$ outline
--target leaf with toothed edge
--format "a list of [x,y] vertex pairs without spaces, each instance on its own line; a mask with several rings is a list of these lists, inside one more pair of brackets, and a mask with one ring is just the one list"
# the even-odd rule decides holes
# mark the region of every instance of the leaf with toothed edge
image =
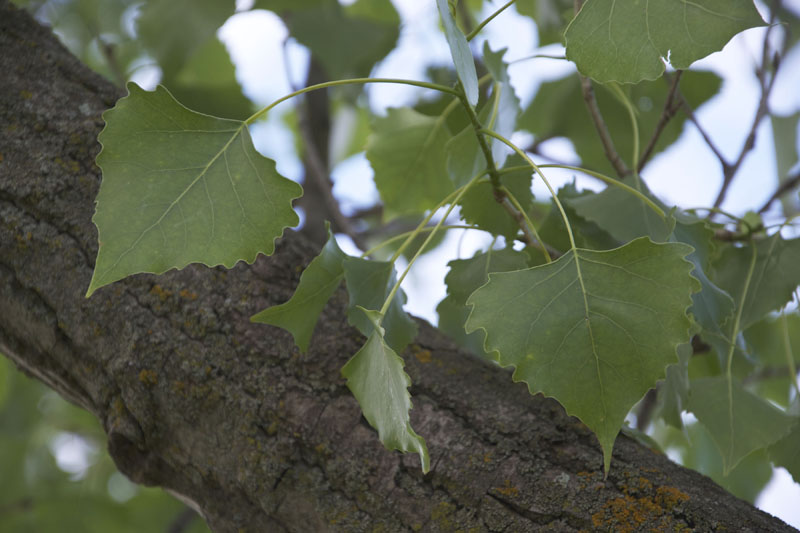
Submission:
[[499,365],[515,367],[513,380],[525,382],[532,394],[541,392],[558,400],[570,415],[577,416],[595,433],[603,449],[605,472],[609,469],[613,443],[630,408],[664,376],[666,366],[677,362],[676,347],[688,341],[689,320],[686,313],[691,303],[691,294],[699,289],[699,282],[689,275],[693,265],[684,258],[693,250],[689,246],[675,243],[657,244],[645,237],[610,251],[572,250],[550,264],[512,272],[490,274],[488,282],[467,299],[472,308],[466,327],[468,333],[482,328],[486,333],[486,352],[499,351]]
[[256,152],[245,122],[216,118],[191,111],[180,104],[161,86],[151,93],[129,82],[129,94],[103,115],[106,125],[98,139],[103,147],[96,161],[104,173],[93,220],[99,230],[99,251],[87,297],[100,287],[136,273],[146,272],[158,274],[196,262],[211,266],[223,265],[229,268],[239,261],[253,262],[258,253],[272,254],[274,242],[287,228],[300,222],[290,203],[302,194],[301,186],[279,175],[273,162]]
[[384,339],[385,331],[381,324],[382,314],[358,306],[355,311],[365,314],[373,329],[365,344],[346,364],[342,369],[342,374],[347,380],[347,385],[357,400],[367,421],[378,431],[380,440],[387,449],[418,453],[420,457],[423,473],[430,471],[430,459],[424,439],[415,433],[410,424],[409,411],[412,407],[408,388],[411,384],[410,379],[404,370],[404,362],[389,346]]

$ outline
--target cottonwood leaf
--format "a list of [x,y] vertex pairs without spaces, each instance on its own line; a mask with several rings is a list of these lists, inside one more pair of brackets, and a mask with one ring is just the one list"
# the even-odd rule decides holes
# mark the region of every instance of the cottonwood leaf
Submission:
[[698,323],[707,331],[717,334],[723,334],[722,326],[733,316],[734,302],[730,295],[711,281],[706,273],[710,271],[711,259],[714,252],[713,240],[715,234],[705,221],[690,217],[684,214],[678,214],[678,219],[672,236],[673,240],[691,245],[696,250],[686,258],[696,266],[691,274],[700,281],[702,290],[692,296],[693,302],[691,311]]
[[[669,212],[663,218],[640,199],[629,192],[619,187],[610,185],[598,194],[589,194],[575,198],[566,201],[575,211],[579,216],[596,224],[621,242],[626,242],[642,236],[648,236],[655,242],[665,242],[671,234],[675,225],[675,217]],[[632,186],[654,201],[666,212],[665,206],[651,195],[643,181],[639,180]]]
[[740,325],[740,331],[744,330],[768,313],[779,309],[792,299],[793,292],[800,283],[800,239],[785,240],[777,233],[770,237],[756,242],[757,255],[755,267],[746,294],[744,288],[753,251],[751,244],[739,247],[727,246],[713,264],[714,272],[713,281],[721,288],[731,295],[737,307],[741,306],[743,310]]
[[615,2],[588,0],[565,32],[567,58],[575,62],[580,72],[602,83],[610,82],[635,83],[642,80],[655,80],[665,71],[664,60],[668,60],[675,69],[686,69],[695,61],[721,49],[736,34],[746,29],[765,24],[751,0],[653,0]]
[[[380,310],[396,281],[394,263],[350,257],[342,263],[349,296],[348,320],[364,335],[370,337],[374,325],[358,307],[375,311]],[[407,298],[401,288],[396,293],[381,323],[387,332],[381,335],[395,351],[400,352],[415,338],[417,330],[416,324],[402,308]]]
[[745,389],[738,380],[729,379],[724,376],[717,376],[692,380],[688,409],[706,426],[722,457],[723,463],[723,473],[726,474],[746,456],[756,450],[764,448],[777,441],[788,433],[797,420]]
[[657,412],[663,418],[665,422],[679,429],[683,428],[682,411],[686,409],[690,387],[688,373],[688,364],[692,354],[692,347],[690,343],[677,346],[678,363],[668,366],[666,370],[666,378],[657,390]]
[[[445,147],[448,173],[455,187],[460,187],[466,184],[476,175],[487,168],[487,162],[476,135],[475,130],[472,124],[468,124],[448,141]],[[490,122],[495,100],[497,93],[481,108],[478,114],[478,119],[481,124],[486,124]]]
[[[472,185],[459,202],[461,208],[460,215],[465,221],[493,234],[504,236],[509,243],[520,231],[519,224],[495,199],[491,183],[483,182]],[[524,211],[529,211],[534,200],[531,190],[532,169],[526,168],[522,170],[503,174],[500,178],[500,182],[515,196]],[[524,160],[515,154],[508,160],[509,166],[522,165],[526,164]]]
[[689,320],[685,312],[691,304],[691,293],[699,289],[697,281],[689,275],[692,265],[683,258],[692,251],[690,247],[676,243],[656,244],[646,238],[640,238],[611,251],[571,250],[552,263],[514,272],[490,274],[488,283],[476,291],[467,301],[473,308],[467,323],[467,331],[486,330],[486,351],[498,351],[501,366],[515,366],[514,381],[525,381],[532,395],[540,392],[557,399],[571,415],[578,417],[596,434],[604,452],[604,466],[608,472],[614,440],[630,408],[664,375],[666,366],[677,362],[676,347],[688,341]]
[[411,384],[409,376],[404,371],[404,362],[384,340],[384,329],[380,326],[381,314],[359,307],[356,311],[363,314],[373,329],[363,347],[346,363],[341,372],[347,380],[347,385],[357,400],[367,421],[377,430],[381,441],[387,449],[419,453],[423,474],[430,470],[430,459],[424,439],[415,433],[410,424],[409,411],[412,407],[408,388]]
[[328,239],[321,251],[309,264],[303,272],[296,290],[290,300],[282,304],[268,308],[251,317],[251,321],[273,325],[288,330],[292,335],[296,344],[302,352],[307,352],[311,337],[319,316],[333,293],[339,286],[344,277],[343,263],[347,256],[338,246],[335,238],[328,225]]
[[374,179],[384,205],[386,218],[392,218],[405,214],[418,214],[434,207],[455,188],[447,176],[445,156],[445,145],[450,136],[443,117],[428,117],[408,108],[388,109],[386,117],[377,118],[373,123],[373,131],[368,140],[366,155],[375,173]]
[[[494,119],[491,123],[484,125],[506,138],[510,138],[516,128],[517,119],[520,113],[520,103],[515,93],[507,71],[508,65],[502,60],[507,49],[501,49],[494,53],[490,48],[487,40],[484,44],[483,59],[487,69],[495,81],[495,102],[496,112],[491,113]],[[494,160],[497,167],[502,167],[509,153],[508,147],[498,139],[489,139]]]
[[477,104],[479,96],[478,81],[473,56],[465,36],[458,27],[454,18],[448,7],[448,0],[436,0],[448,44],[451,52],[458,77],[463,87],[469,103],[473,106]]
[[[597,194],[589,190],[578,191],[573,183],[569,183],[558,189],[557,196],[563,207],[573,231],[577,247],[598,250],[606,250],[618,247],[621,243],[595,223],[587,220],[578,215],[575,210],[570,204],[571,199]],[[558,250],[568,250],[571,246],[568,233],[559,209],[551,199],[551,206],[539,229],[539,234],[546,243]]]
[[114,108],[103,114],[106,124],[98,139],[103,147],[97,158],[103,176],[93,220],[99,231],[99,252],[87,296],[100,287],[132,274],[146,272],[159,274],[173,268],[182,268],[193,262],[231,267],[238,261],[253,262],[258,253],[272,254],[275,241],[287,227],[296,225],[299,220],[290,203],[303,193],[300,186],[277,173],[274,161],[263,157],[255,150],[245,123],[203,115],[182,107],[163,86],[150,93],[129,82],[129,95],[119,100]]
[[[137,32],[139,37],[159,64],[165,76],[169,78],[175,75],[196,51],[215,35],[218,29],[235,11],[235,1],[225,0],[210,2],[197,2],[193,0],[147,0],[137,20]],[[179,27],[186,31],[175,31]]]
[[796,420],[790,432],[785,436],[773,444],[768,449],[768,454],[770,458],[776,465],[784,468],[789,472],[796,483],[800,483],[800,423]]

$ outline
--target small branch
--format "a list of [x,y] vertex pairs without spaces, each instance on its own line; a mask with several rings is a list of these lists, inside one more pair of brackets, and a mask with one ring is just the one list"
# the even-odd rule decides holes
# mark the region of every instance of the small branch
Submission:
[[614,168],[618,176],[622,178],[630,174],[630,170],[617,152],[596,100],[591,80],[579,74],[582,89],[583,97],[588,109],[590,115],[603,145],[606,156]]
[[677,90],[683,71],[678,70],[675,76],[670,82],[670,86],[663,110],[652,136],[637,165],[637,172],[641,172],[651,156],[660,137],[666,126],[673,117],[679,108],[675,103],[675,98]]
[[777,199],[784,194],[788,192],[796,186],[800,184],[800,169],[793,175],[788,177],[776,190],[773,194],[758,211],[759,214],[764,213],[771,205]]
[[773,5],[768,26],[764,36],[761,62],[756,73],[761,90],[761,95],[755,115],[749,132],[735,162],[731,165],[723,166],[723,182],[717,197],[714,203],[714,207],[720,207],[725,198],[728,189],[748,153],[754,148],[757,130],[768,111],[768,99],[776,78],[778,63],[776,54],[773,63],[773,72],[771,78],[767,80],[769,58],[769,36],[775,21],[776,6]]
[[686,114],[688,118],[695,126],[709,148],[719,160],[724,172],[730,165],[724,156],[714,143],[709,135],[700,123],[695,114],[694,111],[679,89],[677,89],[677,97],[681,108]]

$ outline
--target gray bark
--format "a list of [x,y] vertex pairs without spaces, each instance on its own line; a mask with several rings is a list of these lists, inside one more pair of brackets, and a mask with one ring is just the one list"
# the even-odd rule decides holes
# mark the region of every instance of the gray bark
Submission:
[[287,300],[315,250],[300,235],[288,233],[273,256],[229,270],[192,267],[160,276],[138,275],[84,297],[95,261],[97,233],[90,219],[101,175],[94,163],[102,114],[120,95],[118,89],[88,70],[27,14],[0,0],[0,343],[0,350],[22,369],[97,416],[108,434],[109,450],[121,471],[137,483],[162,486],[194,504],[215,531],[490,531],[663,530],[792,531],[788,526],[725,492],[713,482],[624,437],[618,438],[609,479],[603,480],[601,451],[591,432],[552,401],[529,395],[524,384],[512,384],[509,374],[465,355],[434,329],[423,323],[416,343],[403,354],[413,385],[412,426],[428,440],[433,471],[423,476],[416,456],[386,451],[363,418],[338,371],[363,340],[345,321],[346,296],[337,292],[321,318],[309,354],[300,355],[285,331],[248,322],[257,310]]

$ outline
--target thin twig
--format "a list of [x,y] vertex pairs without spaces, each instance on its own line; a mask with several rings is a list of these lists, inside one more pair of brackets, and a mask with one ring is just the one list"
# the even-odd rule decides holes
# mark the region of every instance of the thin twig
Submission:
[[606,124],[603,118],[596,100],[592,83],[589,78],[579,75],[582,89],[583,97],[593,122],[603,145],[606,156],[614,168],[618,176],[622,178],[630,174],[630,171],[617,152]]
[[708,147],[712,151],[719,161],[724,171],[730,165],[724,156],[715,144],[707,132],[700,123],[695,114],[694,111],[679,89],[677,89],[677,97],[681,108],[686,114],[688,118],[695,126]]
[[788,192],[796,186],[800,184],[800,169],[793,175],[789,176],[776,190],[773,194],[758,211],[759,214],[763,213],[768,210],[772,203],[784,194]]
[[723,167],[723,182],[717,197],[714,203],[714,207],[720,207],[725,198],[728,189],[748,153],[754,148],[757,130],[761,122],[768,112],[768,99],[776,78],[778,64],[776,52],[772,76],[767,81],[769,57],[769,36],[775,20],[777,6],[773,4],[767,29],[766,29],[763,42],[761,62],[756,72],[761,91],[761,95],[751,127],[737,158],[734,163]]
[[677,70],[675,77],[670,80],[670,85],[664,107],[653,134],[637,165],[637,172],[641,172],[651,156],[660,137],[666,126],[676,113],[678,108],[675,104],[675,99],[676,93],[683,71]]

